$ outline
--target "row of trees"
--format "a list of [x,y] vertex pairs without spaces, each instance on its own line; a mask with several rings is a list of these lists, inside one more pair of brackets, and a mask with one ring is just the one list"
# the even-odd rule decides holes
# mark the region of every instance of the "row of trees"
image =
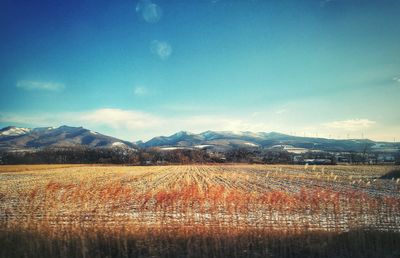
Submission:
[[177,164],[200,163],[204,163],[221,162],[221,159],[213,157],[206,152],[201,150],[180,149],[169,151],[162,151],[154,149],[142,150],[110,148],[91,148],[76,147],[72,148],[51,148],[34,151],[14,152],[0,152],[0,164],[122,164],[141,165],[164,164]]
[[[161,150],[157,148],[143,149],[138,150],[125,148],[96,148],[73,147],[69,148],[48,148],[35,151],[13,152],[0,152],[0,164],[119,164],[142,165],[179,164],[202,163],[222,163],[226,162],[233,163],[289,164],[295,163],[301,164],[308,159],[323,159],[330,162],[327,164],[335,164],[338,162],[345,162],[359,164],[366,164],[370,156],[363,155],[363,153],[349,153],[339,156],[331,153],[323,152],[310,152],[299,155],[283,151],[239,148],[224,152],[219,153],[206,150],[189,149]],[[400,153],[397,152],[395,162],[400,163]]]

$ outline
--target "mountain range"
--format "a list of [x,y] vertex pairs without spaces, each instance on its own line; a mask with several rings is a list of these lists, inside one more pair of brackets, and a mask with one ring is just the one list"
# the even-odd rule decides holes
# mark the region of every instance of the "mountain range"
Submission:
[[73,127],[64,125],[57,128],[50,127],[32,128],[25,128],[10,126],[0,129],[0,150],[29,150],[48,147],[64,147],[83,146],[93,148],[158,148],[161,150],[184,149],[206,149],[222,152],[237,148],[246,148],[281,149],[296,153],[301,153],[312,150],[331,151],[355,151],[360,152],[367,151],[378,151],[395,152],[400,150],[400,143],[378,142],[366,139],[348,139],[344,140],[294,136],[273,132],[268,133],[264,132],[254,132],[206,131],[198,134],[182,131],[169,136],[159,136],[145,142],[139,141],[134,143],[118,139],[114,137],[108,136],[80,127]]
[[292,152],[302,153],[310,150],[333,151],[337,152],[344,151],[352,151],[361,152],[366,150],[371,151],[385,151],[394,152],[400,150],[400,143],[377,142],[366,139],[348,139],[344,140],[294,136],[273,132],[268,133],[264,132],[238,132],[222,131],[218,132],[212,131],[208,131],[198,134],[182,131],[170,136],[162,136],[156,137],[146,142],[136,142],[139,147],[160,147],[161,149],[184,148],[207,148],[219,151],[224,151],[235,148],[252,148],[275,149],[283,149]]
[[80,127],[72,127],[63,125],[57,128],[50,127],[32,128],[23,128],[12,126],[10,126],[0,129],[0,150],[25,150],[49,147],[70,147],[83,146],[92,148],[107,147],[120,147],[135,148],[136,146],[132,143],[108,136]]

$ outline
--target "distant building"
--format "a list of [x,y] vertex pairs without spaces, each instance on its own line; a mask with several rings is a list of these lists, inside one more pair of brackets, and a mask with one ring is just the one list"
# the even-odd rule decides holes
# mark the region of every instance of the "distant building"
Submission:
[[303,156],[299,155],[294,155],[293,158],[293,162],[296,163],[302,163],[303,161]]
[[304,159],[304,164],[315,165],[327,165],[332,164],[332,160],[330,159]]
[[337,156],[336,158],[338,163],[349,163],[350,161],[351,160],[347,157],[343,156]]
[[393,163],[395,162],[395,158],[394,154],[384,153],[382,154],[378,154],[377,158],[377,162],[380,163]]
[[280,150],[290,152],[288,153],[301,154],[306,153],[310,151],[310,150],[305,148],[295,147],[291,145],[287,145],[281,144],[283,145],[275,145],[271,147],[270,148],[270,149],[275,150]]

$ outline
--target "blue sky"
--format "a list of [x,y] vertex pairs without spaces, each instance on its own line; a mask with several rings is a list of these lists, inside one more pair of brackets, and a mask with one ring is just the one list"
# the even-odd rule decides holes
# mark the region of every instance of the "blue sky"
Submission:
[[193,0],[189,1],[121,0],[110,1],[94,0],[67,1],[55,0],[42,1],[2,0],[0,4],[0,126],[12,125],[32,127],[68,125],[82,126],[127,140],[147,139],[157,135],[167,135],[180,130],[199,132],[207,130],[255,131],[277,131],[290,134],[339,138],[367,138],[391,141],[395,138],[400,139],[400,7],[400,1],[336,0],[281,1],[245,0]]

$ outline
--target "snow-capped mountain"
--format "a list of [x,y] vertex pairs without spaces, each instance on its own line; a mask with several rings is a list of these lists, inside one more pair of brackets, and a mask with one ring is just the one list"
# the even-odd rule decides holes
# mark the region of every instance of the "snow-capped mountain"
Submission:
[[0,136],[16,136],[23,135],[30,132],[32,130],[29,128],[22,128],[13,126],[10,126],[0,129]]
[[162,136],[156,137],[142,144],[143,147],[167,146],[191,146],[201,142],[205,140],[204,139],[201,135],[196,135],[185,131],[181,131],[169,136]]
[[108,136],[80,127],[61,126],[57,128],[50,127],[32,128],[23,128],[12,126],[11,126],[0,129],[0,149],[7,150],[16,150],[33,149],[47,147],[66,147],[83,146],[93,148],[105,147],[114,148],[135,148],[135,144],[112,137]]
[[182,131],[169,136],[162,136],[156,137],[144,143],[138,144],[142,147],[184,147],[207,148],[211,148],[222,151],[228,149],[241,147],[246,148],[251,148],[262,147],[262,141],[275,135],[277,133],[264,133],[242,132],[220,131],[206,131],[199,134],[195,134],[183,131]]
[[163,149],[180,148],[206,148],[220,151],[224,151],[235,148],[250,148],[277,149],[277,146],[282,149],[311,150],[336,151],[356,151],[361,152],[368,148],[374,151],[382,151],[389,150],[393,151],[400,150],[400,144],[396,143],[376,142],[364,139],[356,139],[342,140],[321,138],[303,137],[299,137],[273,132],[268,133],[264,132],[249,132],[213,131],[207,131],[197,134],[182,131],[169,136],[162,136],[156,137],[146,142],[138,142],[139,147],[159,147]]
[[50,127],[32,128],[25,128],[11,126],[0,129],[0,150],[25,150],[42,148],[47,147],[64,147],[83,146],[91,148],[149,148],[156,147],[164,150],[185,149],[209,149],[222,152],[237,148],[248,148],[253,149],[257,148],[268,149],[279,149],[300,152],[310,150],[337,151],[351,151],[362,152],[366,150],[380,152],[384,151],[389,152],[395,152],[400,150],[400,143],[376,142],[364,139],[357,139],[341,140],[320,138],[304,137],[297,137],[274,132],[242,132],[220,131],[207,131],[197,134],[192,133],[185,131],[178,132],[169,136],[158,136],[146,142],[139,141],[134,143],[125,141],[90,130],[80,127],[63,126],[56,128]]

